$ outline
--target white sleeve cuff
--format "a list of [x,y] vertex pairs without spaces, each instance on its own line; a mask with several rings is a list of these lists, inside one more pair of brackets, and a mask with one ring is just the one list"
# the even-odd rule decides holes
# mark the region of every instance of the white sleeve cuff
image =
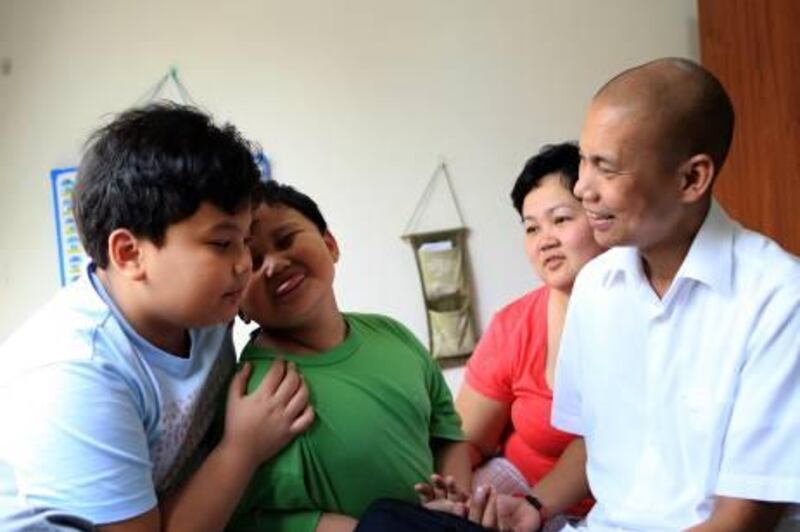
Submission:
[[800,478],[729,474],[722,473],[719,477],[715,494],[728,497],[769,502],[777,502],[800,503]]

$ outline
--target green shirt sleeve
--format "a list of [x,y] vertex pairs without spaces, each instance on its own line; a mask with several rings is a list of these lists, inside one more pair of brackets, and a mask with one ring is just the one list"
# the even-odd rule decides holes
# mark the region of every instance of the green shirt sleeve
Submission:
[[431,404],[430,431],[430,439],[440,439],[456,441],[464,441],[461,418],[456,411],[451,393],[438,365],[429,352],[419,341],[416,336],[403,325],[395,320],[391,320],[396,329],[399,329],[408,342],[420,355],[424,362],[424,369],[426,376],[426,383]]
[[461,419],[455,409],[451,393],[437,364],[431,357],[429,366],[428,387],[431,404],[430,435],[434,438],[457,441],[464,441]]

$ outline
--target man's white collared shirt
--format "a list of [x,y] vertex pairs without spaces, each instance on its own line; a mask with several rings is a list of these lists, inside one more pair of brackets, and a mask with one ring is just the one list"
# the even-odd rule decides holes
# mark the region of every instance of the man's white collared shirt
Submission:
[[555,385],[552,421],[557,428],[584,436],[588,451],[587,474],[597,504],[587,519],[591,530],[681,530],[706,520],[712,511],[715,495],[766,501],[800,502],[800,261],[766,238],[736,225],[715,202],[666,294],[659,300],[646,278],[636,248],[614,248],[586,265],[575,282],[562,338]]

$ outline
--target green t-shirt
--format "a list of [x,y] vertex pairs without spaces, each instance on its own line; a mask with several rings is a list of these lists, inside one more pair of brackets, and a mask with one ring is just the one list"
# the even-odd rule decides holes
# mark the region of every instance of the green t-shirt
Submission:
[[417,501],[412,485],[428,479],[434,468],[431,439],[463,440],[459,416],[455,411],[451,395],[439,369],[427,351],[403,325],[383,315],[345,314],[350,329],[344,342],[330,351],[311,355],[290,355],[248,344],[240,360],[253,364],[253,374],[248,385],[248,392],[256,388],[276,356],[294,362],[309,388],[316,418],[311,428],[298,437],[273,459],[261,466],[254,476],[229,526],[228,530],[313,531],[322,512],[342,513],[358,518],[370,503],[379,498],[386,497]]

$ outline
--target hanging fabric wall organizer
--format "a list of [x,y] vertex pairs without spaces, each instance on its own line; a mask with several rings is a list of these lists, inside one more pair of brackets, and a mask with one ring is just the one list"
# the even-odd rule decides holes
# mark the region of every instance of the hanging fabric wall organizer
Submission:
[[[472,286],[466,245],[468,230],[464,223],[446,163],[441,162],[434,172],[416,206],[402,237],[412,246],[420,280],[425,308],[430,350],[433,357],[440,360],[468,356],[474,349],[477,339],[473,308]],[[439,179],[444,180],[457,215],[459,226],[450,228],[421,231],[416,230]]]

